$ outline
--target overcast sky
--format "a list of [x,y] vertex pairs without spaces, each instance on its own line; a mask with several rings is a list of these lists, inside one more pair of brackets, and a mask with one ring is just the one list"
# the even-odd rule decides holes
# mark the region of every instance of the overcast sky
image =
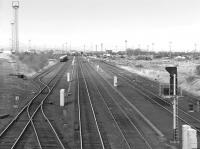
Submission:
[[[61,47],[66,42],[73,47],[81,47],[82,49],[85,43],[87,49],[98,44],[103,43],[105,48],[124,48],[125,42],[123,41],[128,40],[128,47],[133,48],[141,47],[142,48],[146,48],[148,44],[151,50],[152,46],[152,43],[155,43],[154,50],[169,50],[169,41],[172,41],[172,48],[177,51],[180,50],[194,50],[194,43],[197,43],[197,47],[200,51],[200,0],[20,0],[19,17],[19,35],[20,45],[24,46],[28,45],[28,40],[31,40],[31,46],[52,47]],[[12,2],[11,0],[0,0],[0,46],[9,46],[9,40],[11,37],[11,27],[10,23],[13,18],[13,11],[11,6]]]

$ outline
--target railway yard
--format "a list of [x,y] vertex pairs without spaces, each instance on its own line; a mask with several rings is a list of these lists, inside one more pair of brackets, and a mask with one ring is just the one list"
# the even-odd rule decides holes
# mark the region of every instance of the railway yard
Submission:
[[[178,121],[179,133],[178,137],[179,143],[172,143],[173,135],[172,122],[173,124],[173,115],[172,102],[159,96],[159,82],[154,80],[150,80],[144,77],[118,67],[110,62],[100,59],[83,56],[70,56],[66,62],[58,62],[37,74],[27,80],[29,85],[28,89],[32,87],[34,94],[28,94],[27,91],[21,94],[18,107],[14,109],[16,111],[11,110],[13,116],[0,119],[1,124],[0,131],[0,148],[5,149],[91,149],[182,149],[182,125],[187,124],[197,130],[197,135],[198,147],[200,147],[200,121],[199,114],[195,112],[193,113],[188,112],[188,104],[192,102],[196,104],[197,98],[184,91],[178,106]],[[60,107],[60,89],[65,89],[65,105]],[[113,77],[117,75],[117,88],[113,84]],[[70,73],[70,81],[67,81],[68,73]]]

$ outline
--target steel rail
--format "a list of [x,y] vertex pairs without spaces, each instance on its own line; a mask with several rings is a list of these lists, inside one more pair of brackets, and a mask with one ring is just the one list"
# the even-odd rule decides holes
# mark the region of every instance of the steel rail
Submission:
[[124,140],[128,146],[129,149],[131,149],[130,145],[127,140],[122,131],[115,118],[114,117],[114,116],[111,111],[106,102],[105,103],[105,99],[99,90],[95,83],[93,83],[93,87],[94,85],[95,87],[97,90],[97,91],[105,105],[109,112],[109,113],[114,121],[118,129]]
[[[137,88],[131,83],[133,83],[132,80],[131,80],[127,77],[123,76],[118,73],[116,73],[112,71],[109,71],[112,73],[121,77],[121,78],[125,78],[123,79],[128,81],[125,82],[129,82],[128,83],[131,87],[132,88],[136,90],[141,94],[145,96],[152,101],[167,111],[173,115],[173,112],[159,103],[143,92]],[[199,123],[200,123],[200,119],[198,119],[195,117],[189,114],[180,108],[178,108],[179,112],[181,112],[185,114],[185,115],[198,122]],[[196,130],[197,130],[198,133],[200,133],[200,130],[198,129],[192,124],[183,118],[179,116],[178,115],[179,120],[180,120],[189,125]],[[153,94],[151,95],[155,96],[164,102],[168,104],[172,105],[172,103],[168,102],[165,100],[164,100],[155,94],[150,91],[149,91],[144,88],[142,89],[144,90],[150,94]]]
[[79,85],[80,87],[79,80],[78,67],[77,68],[77,76],[78,90],[78,114],[79,126],[79,130],[80,144],[80,149],[83,149],[83,143],[82,128],[81,117],[80,102],[80,94],[79,96],[80,92],[80,88]]
[[91,101],[91,99],[88,88],[85,78],[82,68],[82,66],[79,61],[79,66],[81,71],[81,75],[82,74],[86,89],[89,100],[90,105],[92,110],[93,117],[95,121],[95,124],[97,129],[101,144],[102,148],[105,149],[105,147],[101,134],[98,124],[97,119],[95,114],[93,105]]
[[[105,90],[109,96],[110,96],[112,100],[117,106],[124,115],[129,121],[131,124],[135,129],[138,133],[141,138],[145,143],[146,145],[149,149],[153,149],[149,142],[148,141],[142,133],[139,127],[138,129],[137,127],[132,121],[127,114],[121,107],[108,91],[105,89]],[[95,88],[97,88],[97,92],[99,93],[107,107],[108,107],[103,96],[96,85],[94,83]],[[97,71],[96,73],[107,83],[108,83]],[[108,108],[110,112],[111,113],[112,113],[109,108]],[[130,146],[129,144],[129,148],[131,148]],[[128,144],[127,140],[126,141]],[[136,146],[135,148],[137,148]]]
[[[44,101],[42,101],[41,110],[44,117],[48,123],[54,133],[62,148],[62,149],[66,149],[65,148],[63,144],[56,131],[54,127],[53,126],[53,125],[48,118],[44,111]],[[55,83],[53,87],[52,88],[51,90],[48,86],[49,92],[51,92],[57,83]],[[72,74],[73,75],[74,70],[74,66],[73,65]],[[69,88],[70,88],[71,83],[70,81]],[[59,74],[61,76],[64,74]]]
[[[24,105],[24,106],[19,112],[12,120],[3,130],[2,132],[1,130],[0,137],[1,138],[3,134],[4,136],[4,134],[9,128],[19,117],[24,111],[28,106],[31,102],[32,104],[32,102],[35,98],[41,94],[41,92],[46,88],[44,88],[40,90],[28,103]],[[37,76],[35,77],[41,76],[39,75],[43,75],[49,72],[49,70],[43,72]]]
[[[26,124],[25,126],[16,140],[12,146],[11,149],[14,149],[19,141],[22,137],[29,125],[30,125],[33,118],[38,111],[42,104],[42,102],[41,102],[31,116],[29,120]],[[42,84],[46,85],[45,86],[42,90],[42,91],[47,88],[48,88],[48,86],[53,80],[54,79],[55,79],[57,75],[56,75],[46,84],[40,80],[42,79],[40,77],[39,80]],[[46,100],[47,97],[49,96],[50,92],[43,98],[43,101]],[[39,143],[40,142],[38,136],[37,137],[37,133],[36,132],[37,141],[39,141],[38,143],[41,145],[38,146],[42,145]],[[60,70],[62,68],[61,66]],[[31,101],[30,105],[32,103]],[[59,71],[58,72],[59,74]]]

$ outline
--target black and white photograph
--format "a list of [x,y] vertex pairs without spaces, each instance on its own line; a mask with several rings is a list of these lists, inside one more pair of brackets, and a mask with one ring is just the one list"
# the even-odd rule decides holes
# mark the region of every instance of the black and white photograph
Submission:
[[0,149],[200,149],[200,0],[195,0],[0,0]]

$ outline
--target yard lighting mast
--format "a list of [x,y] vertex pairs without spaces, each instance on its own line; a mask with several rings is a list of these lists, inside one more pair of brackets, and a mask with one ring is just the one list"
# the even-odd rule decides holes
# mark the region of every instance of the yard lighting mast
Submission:
[[19,52],[19,46],[18,31],[18,15],[19,1],[12,1],[12,5],[14,12],[14,42],[13,40],[14,44],[14,49],[16,53]]
[[101,51],[103,51],[103,43],[101,43]]
[[86,50],[85,46],[86,48],[85,43],[83,47],[83,48],[85,54]]
[[11,52],[15,51],[14,50],[14,21],[11,21]]

